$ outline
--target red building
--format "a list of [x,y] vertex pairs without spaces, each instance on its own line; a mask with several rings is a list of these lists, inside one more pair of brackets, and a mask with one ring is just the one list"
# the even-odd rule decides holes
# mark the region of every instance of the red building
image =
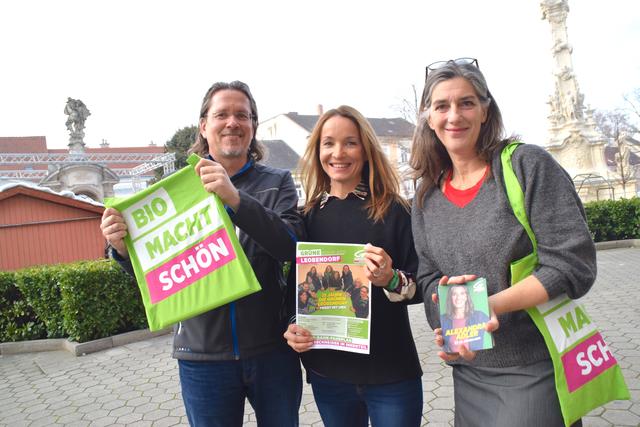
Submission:
[[45,188],[40,188],[26,184],[0,184],[0,270],[14,270],[35,265],[65,263],[81,260],[99,259],[104,256],[106,243],[99,227],[104,208],[95,202],[74,196],[70,193],[59,194]]

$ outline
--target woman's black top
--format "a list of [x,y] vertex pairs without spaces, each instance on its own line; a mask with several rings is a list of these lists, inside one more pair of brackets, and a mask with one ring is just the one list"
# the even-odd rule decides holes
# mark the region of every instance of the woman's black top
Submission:
[[[422,372],[411,331],[406,303],[389,301],[382,288],[373,285],[369,296],[372,307],[370,330],[371,338],[369,355],[327,349],[311,350],[302,354],[302,360],[305,368],[325,377],[353,384],[382,384],[402,381],[421,376]],[[351,192],[344,200],[332,197],[315,207],[305,218],[307,241],[320,242],[365,244],[367,243],[384,248],[391,258],[395,269],[399,269],[413,276],[417,270],[417,258],[412,238],[410,213],[399,203],[394,203],[389,209],[383,221],[376,223],[369,219],[366,207],[368,197],[362,199]],[[420,292],[416,292],[416,297],[408,303],[421,303]]]

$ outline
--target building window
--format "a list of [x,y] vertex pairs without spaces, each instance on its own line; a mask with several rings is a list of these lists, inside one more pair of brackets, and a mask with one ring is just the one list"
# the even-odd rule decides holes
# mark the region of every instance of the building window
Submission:
[[401,163],[406,163],[409,161],[410,153],[409,149],[403,146],[401,146],[400,149],[400,154],[401,160],[400,158]]

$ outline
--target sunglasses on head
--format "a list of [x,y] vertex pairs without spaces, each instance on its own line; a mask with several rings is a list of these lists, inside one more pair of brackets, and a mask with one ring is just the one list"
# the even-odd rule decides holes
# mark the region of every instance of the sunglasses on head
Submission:
[[442,61],[437,61],[430,64],[426,67],[425,80],[428,75],[430,71],[434,71],[447,65],[451,63],[458,65],[473,65],[479,69],[478,61],[477,59],[468,57],[463,57],[455,59]]

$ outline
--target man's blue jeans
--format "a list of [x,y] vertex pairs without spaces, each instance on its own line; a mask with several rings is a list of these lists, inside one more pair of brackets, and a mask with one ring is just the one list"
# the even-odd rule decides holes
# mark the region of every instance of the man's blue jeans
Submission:
[[421,378],[387,384],[373,385],[360,385],[344,383],[324,377],[309,371],[307,374],[312,387],[315,401],[325,427],[366,427],[370,417],[372,427],[388,427],[392,426],[413,427],[420,426],[422,419],[423,398]]
[[302,383],[300,364],[298,355],[289,348],[283,348],[251,358],[231,361],[199,362],[178,360],[179,372],[183,400],[190,425],[194,427],[226,427],[243,426],[245,396],[254,409],[258,427],[298,427],[298,413],[301,399]]

